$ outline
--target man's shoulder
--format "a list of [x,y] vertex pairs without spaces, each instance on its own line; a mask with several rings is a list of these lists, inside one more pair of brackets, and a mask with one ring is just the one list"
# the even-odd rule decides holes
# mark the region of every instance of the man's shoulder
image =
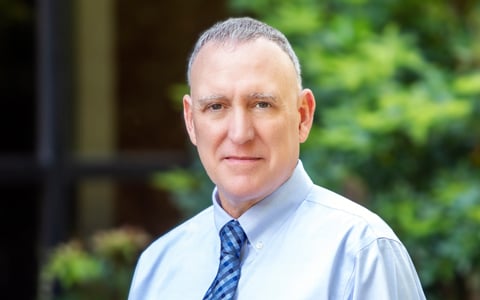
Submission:
[[214,228],[213,207],[210,206],[189,219],[178,225],[155,240],[142,252],[142,257],[146,257],[167,255],[170,252],[183,248],[190,243],[196,243],[192,240],[200,240],[205,237],[205,235],[212,233],[212,228]]
[[307,197],[305,203],[313,213],[320,214],[324,217],[329,219],[336,227],[348,230],[350,234],[359,234],[372,239],[385,238],[399,240],[389,225],[378,215],[364,206],[349,199],[328,189],[315,185],[311,192]]
[[[213,211],[211,207],[201,212],[177,226],[154,241],[143,251],[136,265],[134,279],[133,277],[131,292],[135,299],[152,299],[152,295],[157,294],[164,289],[166,284],[170,284],[172,276],[177,273],[188,274],[188,268],[192,262],[198,261],[205,257],[205,253],[212,252],[208,245],[214,245],[213,241],[216,235],[215,225],[213,219]],[[173,289],[178,288],[177,284]]]

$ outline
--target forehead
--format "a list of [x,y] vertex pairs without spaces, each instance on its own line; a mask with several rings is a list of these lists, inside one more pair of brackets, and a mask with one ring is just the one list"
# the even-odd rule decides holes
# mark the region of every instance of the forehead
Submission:
[[194,66],[196,61],[204,59],[216,59],[223,55],[240,56],[248,53],[248,61],[252,61],[256,59],[270,57],[275,57],[278,59],[289,59],[288,55],[274,42],[263,38],[258,38],[253,40],[241,41],[236,40],[218,41],[211,41],[205,44],[200,50],[197,55],[197,57],[193,63]]
[[202,47],[192,65],[191,74],[191,82],[192,88],[201,83],[212,81],[219,84],[223,82],[230,84],[238,80],[242,81],[251,80],[281,81],[285,84],[296,83],[296,74],[293,64],[288,56],[278,45],[271,41],[261,38],[250,41],[242,42],[235,41],[221,42],[210,41]]

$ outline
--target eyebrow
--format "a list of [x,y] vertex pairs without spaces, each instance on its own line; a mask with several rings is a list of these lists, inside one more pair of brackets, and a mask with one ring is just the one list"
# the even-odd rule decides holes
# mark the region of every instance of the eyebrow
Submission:
[[227,97],[220,95],[214,94],[212,95],[211,95],[200,97],[197,99],[198,103],[202,104],[206,102],[208,102],[212,100],[219,100],[224,99]]
[[[278,98],[274,95],[269,93],[255,92],[249,94],[245,97],[248,99],[263,99],[272,101],[277,102]],[[221,95],[215,94],[211,95],[205,96],[197,98],[198,103],[200,104],[214,100],[222,100],[228,98],[226,97]]]
[[268,99],[268,100],[276,102],[278,100],[276,96],[272,94],[268,93],[255,92],[248,95],[247,94],[247,98],[252,99]]

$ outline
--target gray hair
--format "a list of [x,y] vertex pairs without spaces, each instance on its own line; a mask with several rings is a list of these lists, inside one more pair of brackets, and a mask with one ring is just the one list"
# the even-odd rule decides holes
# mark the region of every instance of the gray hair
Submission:
[[230,18],[225,21],[217,23],[202,34],[196,43],[188,62],[187,77],[189,86],[191,82],[191,70],[193,63],[201,49],[209,42],[225,43],[231,41],[244,42],[253,41],[260,38],[263,38],[273,42],[279,46],[288,56],[292,62],[296,72],[298,83],[301,87],[301,69],[299,61],[287,38],[278,30],[260,21],[247,17],[240,18]]

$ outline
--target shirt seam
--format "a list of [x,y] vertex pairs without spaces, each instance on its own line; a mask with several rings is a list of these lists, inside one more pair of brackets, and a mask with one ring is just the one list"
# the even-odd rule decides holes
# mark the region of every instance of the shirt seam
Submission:
[[[357,268],[357,258],[361,252],[365,251],[373,245],[373,243],[383,240],[390,241],[390,242],[399,243],[399,241],[395,239],[386,237],[380,237],[376,236],[378,237],[373,238],[370,242],[364,245],[357,250],[353,256],[353,265],[351,273],[346,283],[345,289],[344,292],[343,299],[347,299],[349,289],[353,286],[352,282],[355,276],[354,275]],[[370,225],[369,223],[369,227],[370,229]]]

